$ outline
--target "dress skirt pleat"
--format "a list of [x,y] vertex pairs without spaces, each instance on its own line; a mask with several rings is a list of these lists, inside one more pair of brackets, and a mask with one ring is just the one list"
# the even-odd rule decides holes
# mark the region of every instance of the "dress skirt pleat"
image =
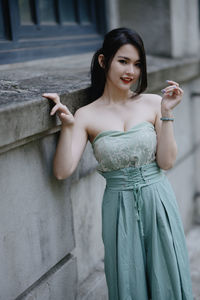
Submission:
[[102,237],[105,251],[104,262],[105,272],[108,289],[109,300],[193,300],[188,256],[183,228],[176,199],[170,183],[164,173],[154,161],[153,163],[136,168],[130,167],[108,172],[100,172],[106,178],[106,186],[103,197],[102,206]]

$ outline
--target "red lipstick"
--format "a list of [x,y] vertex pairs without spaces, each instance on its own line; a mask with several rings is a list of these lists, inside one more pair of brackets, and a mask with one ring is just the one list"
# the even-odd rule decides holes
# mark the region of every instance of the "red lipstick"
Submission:
[[122,83],[128,84],[133,80],[130,78],[122,78],[120,79],[124,82]]

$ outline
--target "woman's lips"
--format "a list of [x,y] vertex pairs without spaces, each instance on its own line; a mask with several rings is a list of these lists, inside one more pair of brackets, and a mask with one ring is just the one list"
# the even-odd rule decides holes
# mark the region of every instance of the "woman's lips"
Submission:
[[123,83],[127,84],[131,82],[133,80],[130,78],[122,78],[120,79],[124,82]]

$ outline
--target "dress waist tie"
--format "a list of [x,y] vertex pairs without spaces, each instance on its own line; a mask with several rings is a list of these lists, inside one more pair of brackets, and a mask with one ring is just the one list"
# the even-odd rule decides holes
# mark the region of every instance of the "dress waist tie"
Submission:
[[102,171],[98,171],[106,180],[106,188],[113,190],[117,190],[121,191],[126,190],[132,190],[134,195],[134,199],[135,203],[134,204],[137,221],[139,222],[142,237],[144,235],[144,231],[143,224],[141,219],[142,197],[142,188],[149,185],[157,182],[163,179],[164,175],[164,172],[157,164],[155,160],[154,162],[149,164],[143,165],[139,167],[129,167],[123,168],[116,170],[104,172]]

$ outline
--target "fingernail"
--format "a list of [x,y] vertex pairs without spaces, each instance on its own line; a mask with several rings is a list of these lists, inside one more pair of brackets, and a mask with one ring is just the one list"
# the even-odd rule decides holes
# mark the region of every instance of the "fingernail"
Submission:
[[166,80],[166,82],[170,82],[172,80]]
[[167,91],[164,89],[162,89],[161,92],[164,93]]

